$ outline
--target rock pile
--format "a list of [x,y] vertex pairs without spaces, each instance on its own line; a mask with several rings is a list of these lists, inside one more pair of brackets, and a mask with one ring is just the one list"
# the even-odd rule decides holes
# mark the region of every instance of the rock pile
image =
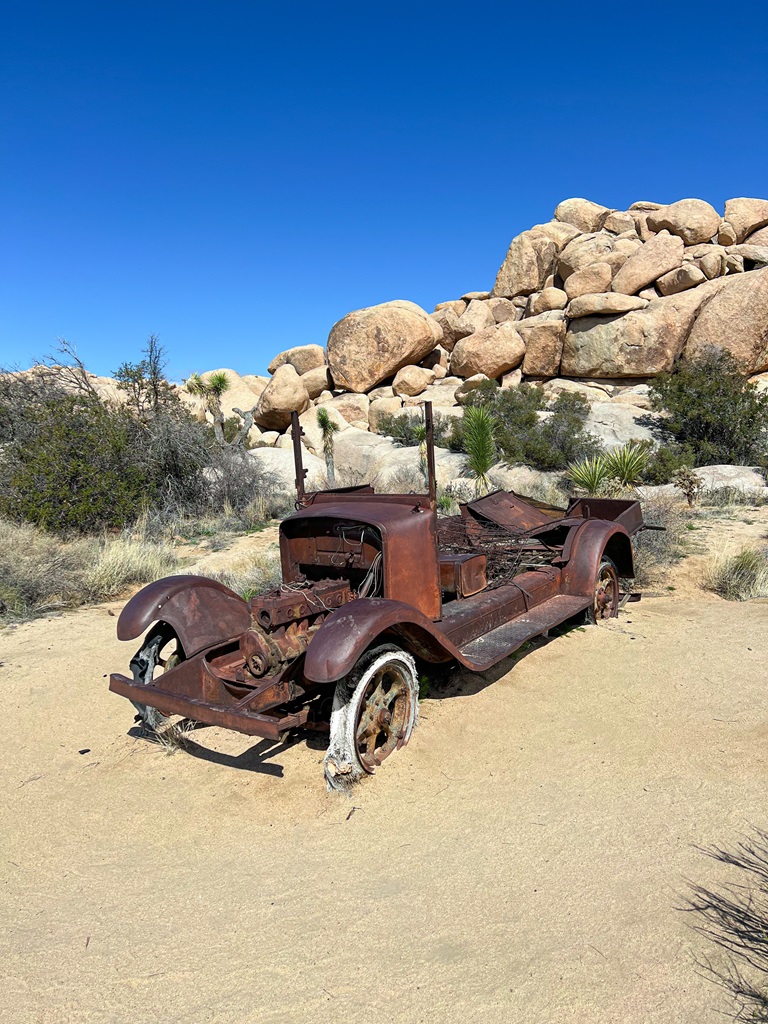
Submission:
[[[431,314],[414,303],[400,299],[350,313],[332,327],[326,349],[313,343],[281,352],[269,365],[270,378],[239,376],[227,370],[234,386],[226,396],[227,410],[256,406],[252,441],[259,446],[289,447],[286,431],[292,410],[299,412],[309,450],[319,454],[321,444],[315,409],[325,407],[341,431],[353,430],[341,447],[363,432],[377,433],[385,416],[407,412],[429,399],[440,414],[460,416],[470,391],[490,378],[506,388],[528,381],[540,385],[554,398],[562,389],[578,391],[591,403],[588,427],[611,446],[649,433],[637,420],[648,411],[647,381],[713,346],[731,352],[752,376],[768,371],[768,200],[740,198],[727,201],[723,216],[701,199],[684,199],[669,205],[637,201],[626,211],[613,210],[584,199],[570,199],[558,204],[552,220],[525,231],[512,240],[491,291],[474,291],[438,304]],[[378,446],[372,440],[364,446],[371,452]]]

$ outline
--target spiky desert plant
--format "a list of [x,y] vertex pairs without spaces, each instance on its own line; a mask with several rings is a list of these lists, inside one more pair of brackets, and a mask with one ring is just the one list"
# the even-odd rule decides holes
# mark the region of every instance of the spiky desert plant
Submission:
[[496,461],[496,446],[494,436],[495,419],[485,406],[467,406],[463,419],[463,439],[464,449],[467,456],[466,467],[475,480],[476,494],[489,489],[488,473]]
[[635,441],[631,441],[621,447],[609,452],[604,456],[610,477],[616,480],[624,487],[630,488],[639,484],[650,457],[650,449],[647,443]]
[[232,386],[225,371],[215,371],[205,380],[197,373],[191,374],[184,383],[186,388],[189,393],[203,399],[212,417],[214,434],[218,443],[224,448],[227,444],[224,434],[225,417],[221,405],[221,397]]
[[321,430],[323,449],[323,453],[326,464],[328,486],[332,489],[335,485],[334,454],[334,434],[339,431],[339,426],[331,417],[327,409],[320,407],[317,411],[317,423]]
[[583,490],[590,496],[596,496],[602,493],[612,476],[612,472],[604,453],[568,465],[567,472],[569,478],[575,485]]

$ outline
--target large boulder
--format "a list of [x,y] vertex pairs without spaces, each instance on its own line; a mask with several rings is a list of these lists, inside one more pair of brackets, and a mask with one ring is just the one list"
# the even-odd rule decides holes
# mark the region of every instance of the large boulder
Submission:
[[558,257],[557,266],[557,272],[564,282],[567,282],[571,275],[596,263],[608,261],[616,243],[615,237],[607,232],[596,233],[578,236],[565,247]]
[[324,365],[326,361],[325,352],[321,345],[314,344],[297,346],[279,353],[268,366],[269,373],[273,374],[279,366],[289,363],[294,367],[299,375],[303,374],[311,370]]
[[337,435],[334,444],[334,459],[337,476],[344,485],[362,484],[370,481],[372,468],[376,460],[395,450],[392,440],[373,433],[351,427]]
[[728,351],[742,363],[746,373],[755,374],[768,370],[768,267],[742,276],[724,278],[696,289],[697,293],[717,283],[721,288],[701,310],[692,329],[683,354],[685,360],[690,361],[713,349]]
[[332,327],[328,341],[328,361],[333,379],[337,386],[353,392],[365,392],[394,374],[403,366],[419,362],[443,339],[439,323],[415,303],[398,300],[351,312]]
[[[296,476],[294,458],[289,438],[289,444],[286,448],[264,447],[248,450],[247,455],[264,473],[266,483],[281,492],[294,493]],[[307,490],[322,489],[326,486],[326,467],[324,461],[308,451],[303,454],[303,465],[307,472],[305,483]]]
[[[443,334],[443,340],[442,345],[446,350],[451,351],[459,339],[463,336],[462,329],[460,325],[460,316],[456,311],[453,304],[444,304],[442,308],[438,309],[432,314],[432,318],[439,324]],[[461,303],[463,313],[466,307],[466,303]]]
[[636,230],[634,218],[631,213],[627,212],[614,211],[607,216],[602,226],[603,229],[617,235],[629,232],[635,234]]
[[648,304],[648,300],[635,296],[626,295],[614,292],[603,292],[605,293],[584,294],[579,296],[571,301],[566,310],[566,316],[570,319],[591,316],[611,316],[645,308]]
[[303,432],[302,440],[305,446],[318,456],[323,456],[323,433],[317,419],[318,412],[320,408],[324,409],[332,423],[334,423],[337,429],[334,435],[334,444],[339,432],[350,429],[350,425],[338,411],[328,404],[324,406],[310,408],[298,418]]
[[666,273],[682,265],[684,243],[680,238],[665,231],[658,234],[632,255],[616,274],[612,284],[612,290],[629,295],[633,295]]
[[553,273],[557,248],[554,242],[546,235],[532,230],[524,232],[513,239],[503,263],[498,272],[492,296],[507,296],[528,295],[543,288],[548,277]]
[[266,429],[283,430],[290,424],[292,411],[303,413],[311,403],[306,389],[292,364],[286,363],[277,368],[270,382],[260,396],[254,418],[257,424]]
[[571,300],[585,294],[593,294],[606,292],[610,289],[613,273],[611,266],[604,262],[595,262],[571,274],[565,283],[565,291],[567,298]]
[[458,325],[458,339],[466,337],[495,324],[495,318],[487,302],[482,300],[470,300],[466,310],[459,318]]
[[380,434],[384,418],[401,414],[403,401],[400,397],[386,397],[373,400],[370,405],[368,417],[370,430]]
[[525,346],[525,354],[522,366],[524,376],[555,376],[559,370],[566,330],[564,314],[560,311],[551,311],[524,320],[516,325]]
[[525,316],[530,317],[546,312],[564,309],[569,298],[564,290],[553,287],[546,287],[541,292],[533,293],[530,297],[525,312]]
[[458,404],[465,405],[472,392],[481,386],[489,382],[490,378],[486,375],[482,373],[477,373],[463,381],[459,387],[455,391],[455,399]]
[[501,297],[492,297],[488,302],[488,306],[493,316],[496,323],[519,320],[522,316],[522,308],[509,299]]
[[327,365],[322,365],[301,374],[300,378],[302,383],[306,389],[310,399],[316,399],[325,391],[332,389],[333,385]]
[[683,199],[650,213],[647,221],[650,228],[657,232],[665,229],[682,239],[686,245],[708,242],[718,231],[720,216],[710,204],[698,199]]
[[370,401],[367,395],[354,393],[343,393],[322,404],[327,407],[331,407],[337,410],[347,423],[364,430],[368,430],[368,414]]
[[598,437],[608,449],[620,447],[632,440],[654,440],[654,434],[646,422],[649,417],[647,409],[609,402],[590,404],[589,411],[584,427],[590,433]]
[[749,234],[744,240],[745,244],[764,246],[768,246],[768,226],[765,226]]
[[734,242],[739,243],[745,240],[747,236],[764,226],[768,225],[768,200],[742,197],[728,200],[725,205],[725,221],[732,226],[735,237]]
[[719,290],[727,279],[720,278],[701,285],[697,288],[667,297],[655,299],[645,308],[614,317],[586,317],[572,320],[569,324],[564,345],[561,372],[564,376],[604,378],[647,377],[671,369],[683,350],[695,317],[702,305]]
[[656,286],[661,294],[665,296],[677,293],[688,289],[702,283],[709,278],[695,263],[689,262],[674,270],[670,271],[656,281]]
[[560,203],[555,210],[554,216],[557,221],[564,222],[574,226],[581,232],[586,233],[600,231],[606,219],[612,211],[608,208],[582,198],[571,198]]
[[435,379],[435,374],[433,370],[422,367],[409,365],[400,369],[394,379],[392,386],[395,394],[401,397],[411,397],[421,394]]
[[525,346],[514,324],[508,321],[480,331],[458,342],[452,353],[451,368],[453,373],[462,377],[469,377],[482,372],[493,379],[521,364],[525,351]]

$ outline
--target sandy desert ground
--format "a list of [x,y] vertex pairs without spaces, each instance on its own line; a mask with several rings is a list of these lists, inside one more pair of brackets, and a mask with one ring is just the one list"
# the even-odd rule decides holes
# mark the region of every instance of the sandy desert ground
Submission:
[[[705,1024],[722,1020],[726,996],[697,974],[694,958],[708,949],[680,908],[690,879],[704,883],[723,878],[723,868],[696,850],[766,824],[768,603],[726,604],[696,588],[703,558],[693,556],[676,571],[673,590],[628,607],[619,620],[544,643],[484,677],[455,676],[440,699],[427,699],[412,743],[347,799],[324,792],[320,749],[302,742],[282,747],[209,728],[195,732],[191,752],[169,754],[131,733],[132,708],[107,690],[106,674],[126,664],[133,649],[114,638],[116,603],[0,631],[3,732],[1,1021],[17,1024],[123,1022],[300,1024],[325,1020],[555,1024]],[[740,533],[766,534],[766,510]]]

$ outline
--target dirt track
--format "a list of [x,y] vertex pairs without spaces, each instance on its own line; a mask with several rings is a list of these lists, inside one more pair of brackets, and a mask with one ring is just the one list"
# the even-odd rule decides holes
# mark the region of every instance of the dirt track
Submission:
[[133,715],[128,703],[108,693],[104,674],[126,663],[130,650],[113,639],[115,620],[104,606],[0,632],[4,713],[3,883],[0,1020],[17,1024],[79,1021],[294,1024],[331,1018],[407,1022],[523,1022],[527,1024],[720,1021],[726,997],[696,974],[693,955],[707,948],[677,908],[688,878],[703,882],[723,875],[694,845],[730,842],[751,823],[766,826],[768,604],[732,604],[688,593],[647,599],[613,623],[559,638],[485,678],[460,678],[456,696],[426,701],[413,742],[347,800],[323,792],[321,751],[301,743],[285,748],[208,728],[195,733],[195,755],[173,754],[127,734]]

